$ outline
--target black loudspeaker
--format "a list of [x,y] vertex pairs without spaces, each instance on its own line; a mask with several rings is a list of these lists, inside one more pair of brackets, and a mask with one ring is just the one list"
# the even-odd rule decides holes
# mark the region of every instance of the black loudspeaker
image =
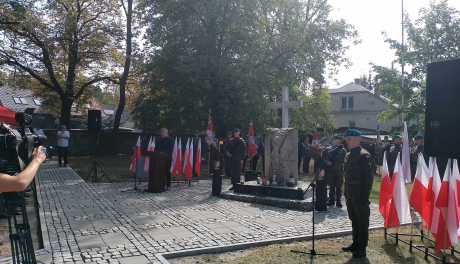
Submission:
[[99,133],[101,129],[101,110],[88,110],[88,131],[94,133]]
[[425,122],[425,151],[428,156],[432,157],[455,158],[460,158],[460,149],[457,138],[460,134],[460,59],[429,63],[427,67],[427,84]]

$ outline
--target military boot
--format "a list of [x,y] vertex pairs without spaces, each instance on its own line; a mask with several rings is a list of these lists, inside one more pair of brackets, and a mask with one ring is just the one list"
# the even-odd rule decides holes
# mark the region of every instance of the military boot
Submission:
[[334,199],[332,198],[330,198],[328,204],[327,202],[327,206],[333,206],[334,204]]
[[356,258],[362,258],[366,257],[366,248],[360,247],[356,249],[353,253],[353,257]]
[[344,247],[342,247],[342,250],[346,252],[354,252],[356,251],[358,247],[356,246],[354,246],[356,245],[352,243],[351,245]]
[[342,204],[340,198],[338,201],[337,199],[336,205],[337,207],[342,208]]

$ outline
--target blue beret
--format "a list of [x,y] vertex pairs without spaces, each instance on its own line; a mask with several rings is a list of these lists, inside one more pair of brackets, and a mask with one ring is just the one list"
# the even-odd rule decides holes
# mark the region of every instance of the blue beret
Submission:
[[337,135],[334,135],[332,138],[332,140],[337,139],[341,139],[341,137]]
[[235,127],[234,132],[240,132],[240,131],[237,127],[236,129]]
[[346,131],[345,132],[344,136],[346,137],[349,136],[361,136],[361,132],[358,131],[354,129],[350,129]]
[[418,135],[417,134],[416,139],[424,139],[424,136],[422,135]]
[[399,135],[395,135],[394,134],[393,139],[401,139],[403,138]]

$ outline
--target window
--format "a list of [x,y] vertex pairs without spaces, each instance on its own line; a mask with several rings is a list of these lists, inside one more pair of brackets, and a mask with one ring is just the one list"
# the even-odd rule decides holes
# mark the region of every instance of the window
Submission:
[[16,104],[21,104],[21,102],[19,98],[17,97],[13,97],[14,100]]
[[353,101],[353,97],[342,97],[342,109],[353,109],[354,102]]
[[349,127],[351,128],[355,128],[356,127],[355,122],[356,121],[349,121]]
[[28,104],[26,100],[27,99],[20,97],[22,98],[19,98],[22,104]]
[[41,105],[41,101],[37,99],[34,99],[34,103],[39,106]]

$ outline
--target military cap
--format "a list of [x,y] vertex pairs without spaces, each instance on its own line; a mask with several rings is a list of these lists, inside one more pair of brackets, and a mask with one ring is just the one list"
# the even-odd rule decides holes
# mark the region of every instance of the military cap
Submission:
[[358,131],[354,129],[350,129],[346,131],[345,132],[344,136],[346,137],[351,136],[361,136],[361,132]]
[[399,135],[395,135],[394,134],[393,139],[401,139],[403,138]]
[[334,135],[332,138],[332,140],[336,139],[340,139],[341,141],[341,137],[337,135]]
[[417,135],[416,137],[417,141],[419,139],[424,139],[424,136],[422,135]]
[[240,132],[240,129],[236,128],[235,127],[234,132]]

